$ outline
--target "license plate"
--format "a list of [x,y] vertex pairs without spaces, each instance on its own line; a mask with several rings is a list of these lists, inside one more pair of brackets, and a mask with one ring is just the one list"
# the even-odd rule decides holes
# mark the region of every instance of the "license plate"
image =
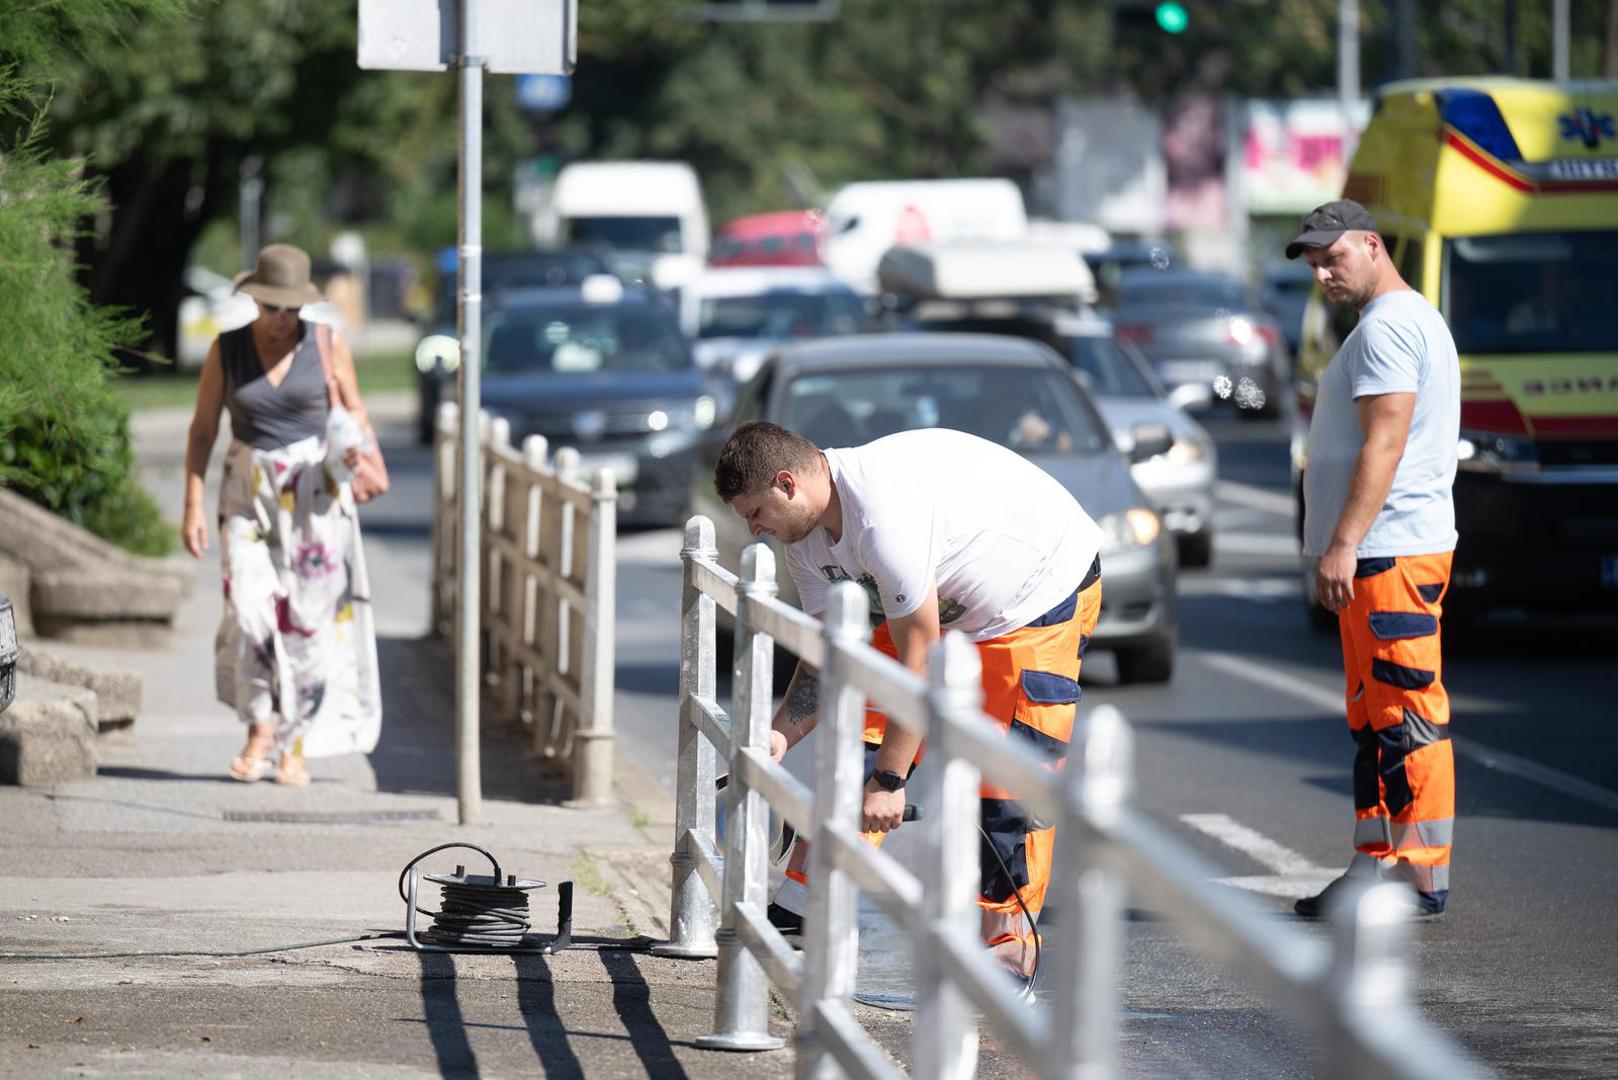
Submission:
[[604,468],[611,469],[617,486],[621,488],[632,485],[638,473],[638,462],[632,454],[611,454],[593,455],[587,454],[580,457],[580,472],[585,475],[592,475]]
[[1601,576],[1602,584],[1607,587],[1618,587],[1618,554],[1607,554],[1602,557],[1601,570]]
[[1172,360],[1162,362],[1159,368],[1162,379],[1166,382],[1174,384],[1211,382],[1224,372],[1224,366],[1216,360]]

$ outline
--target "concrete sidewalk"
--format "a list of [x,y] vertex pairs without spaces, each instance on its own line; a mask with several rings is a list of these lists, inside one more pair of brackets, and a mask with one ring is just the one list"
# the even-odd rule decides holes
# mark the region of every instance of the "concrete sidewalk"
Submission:
[[[620,776],[636,800],[596,811],[563,808],[564,788],[506,732],[484,733],[484,821],[466,829],[456,823],[451,656],[437,639],[385,629],[380,646],[385,689],[385,731],[375,754],[313,760],[309,789],[232,782],[225,769],[243,740],[239,723],[213,700],[211,646],[219,611],[216,563],[207,562],[165,646],[149,651],[42,645],[77,661],[135,668],[144,678],[144,701],[130,740],[101,745],[98,776],[52,789],[0,788],[0,952],[243,950],[403,928],[405,909],[395,889],[400,870],[415,853],[450,840],[477,843],[497,855],[503,871],[550,882],[575,881],[575,948],[550,958],[418,954],[395,940],[239,957],[157,956],[79,960],[0,960],[0,1076],[227,1076],[247,1078],[413,1076],[787,1076],[791,1051],[736,1055],[699,1050],[692,1041],[712,1026],[715,964],[653,958],[646,946],[666,934],[671,831],[666,810],[644,803],[651,784]],[[158,433],[141,451],[147,481],[177,516],[173,424],[156,417],[136,430]],[[547,887],[532,901],[535,930],[555,930],[555,893]],[[908,1040],[907,1020],[881,1013],[871,1019],[896,1051]],[[450,851],[433,857],[428,868],[482,870],[477,853]],[[790,1040],[790,1012],[779,998],[771,1026]],[[396,614],[378,621],[387,629],[421,621]],[[400,566],[418,555],[401,549],[391,555]]]

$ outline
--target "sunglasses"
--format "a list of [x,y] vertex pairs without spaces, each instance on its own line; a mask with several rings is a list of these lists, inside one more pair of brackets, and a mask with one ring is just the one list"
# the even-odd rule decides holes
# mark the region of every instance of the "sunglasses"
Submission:
[[300,310],[300,306],[283,306],[271,304],[262,301],[258,301],[259,308],[265,313],[274,315],[290,313],[295,313]]

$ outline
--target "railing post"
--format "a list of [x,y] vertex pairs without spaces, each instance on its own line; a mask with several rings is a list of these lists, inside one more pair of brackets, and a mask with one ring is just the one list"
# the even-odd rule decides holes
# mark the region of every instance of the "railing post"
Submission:
[[[524,439],[522,446],[524,465],[528,473],[517,543],[523,557],[523,571],[519,578],[518,609],[516,627],[518,639],[530,653],[541,649],[539,598],[543,594],[539,580],[541,551],[541,516],[544,506],[544,476],[549,470],[547,461],[548,445],[544,436],[530,435]],[[520,684],[517,695],[519,717],[529,726],[528,739],[535,750],[544,750],[538,713],[543,693],[544,672],[533,669],[526,661],[520,668]],[[549,717],[545,721],[545,731],[549,728]]]
[[978,1036],[975,1010],[968,997],[950,980],[936,941],[945,936],[978,945],[981,924],[977,899],[980,889],[979,798],[981,775],[976,765],[956,752],[960,724],[982,724],[981,662],[975,646],[962,635],[950,631],[933,649],[929,664],[929,758],[938,771],[924,824],[923,887],[925,936],[917,938],[913,964],[917,1001],[913,1040],[914,1075],[922,1080],[966,1080],[976,1074]]
[[511,579],[519,571],[502,547],[495,547],[494,540],[505,541],[509,538],[511,516],[508,499],[512,479],[509,465],[510,425],[506,418],[498,417],[491,420],[489,444],[488,512],[484,538],[489,577],[483,595],[488,636],[488,682],[492,688],[498,718],[505,723],[518,718],[512,689],[518,680],[518,667],[511,633],[516,626],[511,603]]
[[616,561],[615,554],[617,488],[611,469],[602,469],[594,478],[586,535],[585,580],[586,609],[584,613],[579,676],[581,707],[573,758],[573,797],[568,806],[597,806],[611,801],[614,741],[613,705],[615,652],[614,647]]
[[854,582],[840,582],[832,588],[824,623],[825,664],[820,674],[818,738],[816,748],[815,804],[819,821],[810,854],[808,908],[804,922],[804,975],[801,988],[797,1041],[796,1076],[817,1079],[838,1075],[836,1063],[817,1035],[819,1006],[852,996],[858,951],[857,888],[848,875],[836,866],[833,846],[823,835],[833,830],[855,835],[860,831],[864,764],[860,736],[864,721],[864,695],[847,680],[840,651],[869,640],[869,602],[864,591]]
[[458,429],[459,406],[454,402],[442,402],[437,409],[434,439],[435,509],[433,523],[433,560],[432,629],[437,634],[450,633],[454,622],[455,554],[458,549],[458,534],[455,511],[456,505],[455,433]]
[[[558,559],[553,571],[559,580],[573,580],[575,576],[577,511],[571,499],[560,498],[555,509],[560,516],[560,545]],[[556,603],[557,630],[555,660],[555,669],[558,674],[573,674],[575,667],[573,632],[573,621],[569,602],[563,598],[558,589]],[[572,447],[562,447],[556,451],[554,462],[557,477],[563,487],[579,487],[582,461],[578,451]]]
[[1408,887],[1397,882],[1350,881],[1329,913],[1335,946],[1327,979],[1347,1024],[1329,1025],[1331,1042],[1326,1046],[1326,1076],[1332,1080],[1350,1080],[1377,1074],[1376,1064],[1360,1041],[1346,1035],[1357,1014],[1367,1021],[1358,1026],[1364,1033],[1374,1032],[1379,1026],[1373,1018],[1378,1012],[1400,1024],[1408,1018],[1408,971],[1404,961],[1409,945],[1408,912],[1413,899]]
[[677,712],[678,744],[675,850],[671,856],[672,886],[669,941],[652,947],[656,955],[686,958],[712,958],[716,953],[715,934],[716,908],[696,868],[697,857],[692,851],[692,833],[699,831],[713,832],[715,817],[715,749],[685,716],[686,702],[694,697],[714,701],[716,690],[715,602],[695,585],[692,559],[717,560],[713,523],[698,515],[687,521],[681,555],[683,568],[681,654]]
[[1047,961],[1052,972],[1052,1040],[1043,1075],[1099,1080],[1115,1075],[1118,986],[1125,894],[1121,879],[1107,867],[1104,843],[1092,825],[1114,821],[1124,809],[1132,785],[1133,736],[1123,715],[1114,706],[1104,705],[1093,710],[1076,728],[1066,775],[1053,864],[1062,870],[1052,898],[1064,917],[1063,932],[1054,937]]
[[737,932],[737,905],[748,904],[761,914],[766,908],[768,881],[768,806],[763,796],[747,784],[741,756],[744,748],[768,752],[772,706],[773,640],[753,623],[752,605],[756,599],[777,594],[774,552],[764,544],[752,544],[743,550],[739,583],[731,716],[732,756],[729,763],[730,784],[736,788],[728,821],[720,928],[716,937],[719,954],[714,1033],[696,1038],[697,1045],[710,1049],[757,1051],[781,1048],[785,1041],[768,1033],[769,986],[765,971]]

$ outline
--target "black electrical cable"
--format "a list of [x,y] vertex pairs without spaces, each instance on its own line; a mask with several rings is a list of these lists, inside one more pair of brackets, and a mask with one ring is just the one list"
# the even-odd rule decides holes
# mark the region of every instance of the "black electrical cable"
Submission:
[[0,952],[0,960],[53,960],[114,959],[152,957],[209,957],[226,958],[241,957],[387,939],[403,939],[405,935],[400,931],[374,931],[354,936],[239,950],[144,950],[68,953],[31,953]]
[[1034,947],[1034,968],[1025,978],[1018,996],[1027,998],[1032,994],[1034,983],[1037,978],[1041,955],[1040,935],[1037,922],[1028,909],[1003,858],[980,823],[978,827],[985,844],[994,855],[997,862],[1008,883],[1012,884],[1012,894],[1029,925]]
[[[523,889],[489,884],[441,884],[443,899],[442,912],[415,910],[436,920],[431,929],[419,936],[447,945],[472,945],[508,948],[518,946],[529,929],[527,894]],[[0,960],[49,960],[116,959],[151,957],[243,957],[378,940],[395,940],[407,937],[403,931],[371,931],[360,935],[239,950],[136,950],[66,953],[0,952]],[[492,881],[500,881],[499,863],[491,853],[471,843],[451,842],[428,849],[409,861],[399,875],[399,896],[408,904],[405,882],[410,870],[429,855],[450,848],[468,848],[486,856],[493,868]]]

